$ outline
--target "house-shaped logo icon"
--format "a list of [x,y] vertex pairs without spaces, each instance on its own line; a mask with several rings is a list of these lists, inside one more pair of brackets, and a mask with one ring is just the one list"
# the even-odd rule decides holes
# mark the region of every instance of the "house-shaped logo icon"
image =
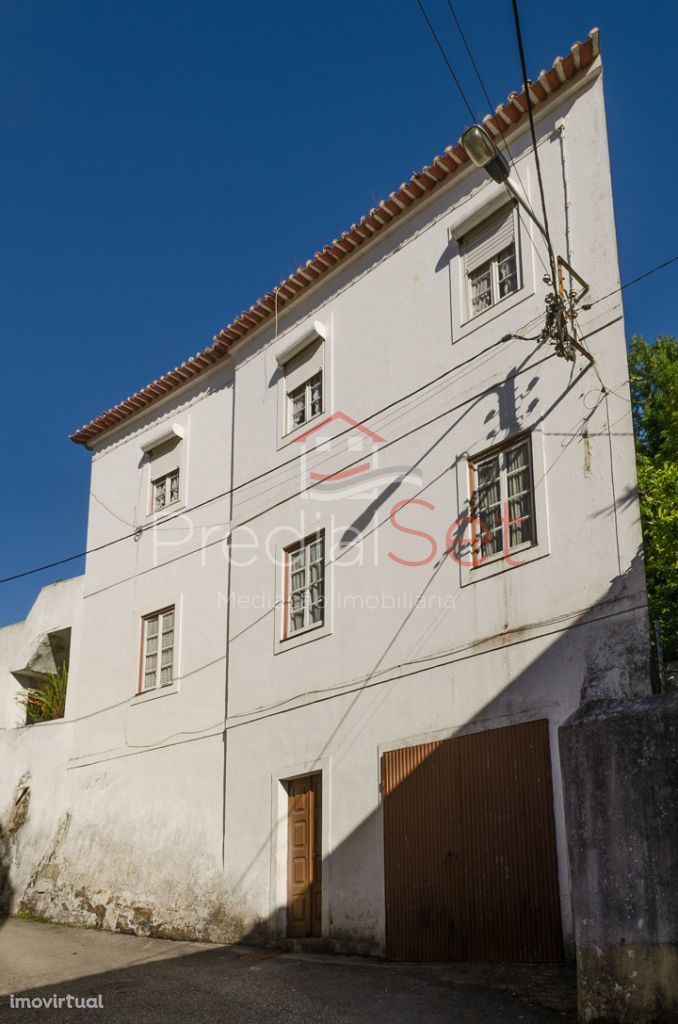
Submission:
[[[361,499],[374,498],[382,488],[403,472],[401,466],[382,471],[379,467],[379,449],[386,441],[380,435],[342,411],[338,411],[318,422],[294,440],[302,446],[303,452],[300,465],[302,497],[325,501],[341,498]],[[413,481],[405,469],[407,480],[421,486],[419,475]]]

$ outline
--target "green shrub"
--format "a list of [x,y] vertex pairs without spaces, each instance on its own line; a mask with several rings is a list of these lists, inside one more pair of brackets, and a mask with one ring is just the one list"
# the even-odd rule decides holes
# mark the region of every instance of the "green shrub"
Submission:
[[31,724],[49,721],[64,717],[68,679],[68,669],[65,663],[56,673],[47,673],[41,688],[29,688],[17,696],[17,702],[26,710],[26,723]]
[[629,368],[638,475],[638,481],[650,618],[660,625],[664,660],[669,661],[678,659],[678,337],[661,336],[651,345],[640,336],[633,336],[629,348]]

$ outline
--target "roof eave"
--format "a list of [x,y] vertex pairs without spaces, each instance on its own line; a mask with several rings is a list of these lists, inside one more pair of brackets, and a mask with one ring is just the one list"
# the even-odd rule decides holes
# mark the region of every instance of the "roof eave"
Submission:
[[[340,267],[344,267],[395,222],[401,223],[414,208],[420,209],[432,194],[439,194],[441,185],[464,178],[463,171],[472,167],[462,144],[458,141],[403,184],[329,245],[325,246],[277,286],[244,311],[214,337],[210,346],[100,415],[70,435],[71,440],[88,448],[115,429],[181,389],[231,355],[234,349],[296,303],[299,298],[306,297]],[[599,29],[593,28],[584,43],[575,42],[566,58],[557,57],[549,71],[542,70],[534,82],[529,83],[530,95],[536,112],[551,105],[552,96],[574,81],[584,78],[600,54]],[[506,102],[484,117],[482,123],[492,137],[510,137],[523,122],[528,110],[524,87],[519,93],[510,93]]]

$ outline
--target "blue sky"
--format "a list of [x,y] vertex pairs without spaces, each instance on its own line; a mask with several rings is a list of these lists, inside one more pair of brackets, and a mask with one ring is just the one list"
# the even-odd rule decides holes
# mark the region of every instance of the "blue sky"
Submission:
[[[0,281],[3,423],[0,577],[77,552],[85,546],[89,455],[66,439],[69,432],[205,345],[217,330],[459,136],[469,118],[413,0],[345,0],[340,4],[229,3],[225,0],[6,0],[0,11],[2,270]],[[674,38],[678,25],[678,4],[658,0],[644,7],[622,0],[544,5],[523,0],[521,6],[529,73],[536,74],[597,23],[601,32],[622,280],[627,280],[677,252]],[[494,102],[521,84],[509,0],[456,0],[455,6]],[[678,264],[626,292],[627,329],[650,336],[677,331],[672,297],[678,288]],[[473,105],[485,113],[485,104],[444,0],[425,2]],[[80,562],[0,587],[0,625],[25,616],[40,586],[83,569]]]

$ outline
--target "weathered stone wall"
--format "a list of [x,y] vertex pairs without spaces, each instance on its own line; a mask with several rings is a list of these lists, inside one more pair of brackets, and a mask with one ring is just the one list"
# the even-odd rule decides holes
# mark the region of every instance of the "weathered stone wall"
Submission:
[[678,694],[584,705],[561,727],[559,734],[572,886],[577,959],[580,1020],[646,1024],[678,1020]]
[[186,744],[152,755],[147,754],[89,766],[68,767],[72,723],[61,720],[4,732],[0,742],[0,921],[10,913],[26,913],[37,918],[95,928],[160,937],[220,942],[253,937],[265,930],[244,899],[236,900],[224,880],[218,817],[223,775],[220,736],[200,743],[204,778],[188,770],[191,755]]

